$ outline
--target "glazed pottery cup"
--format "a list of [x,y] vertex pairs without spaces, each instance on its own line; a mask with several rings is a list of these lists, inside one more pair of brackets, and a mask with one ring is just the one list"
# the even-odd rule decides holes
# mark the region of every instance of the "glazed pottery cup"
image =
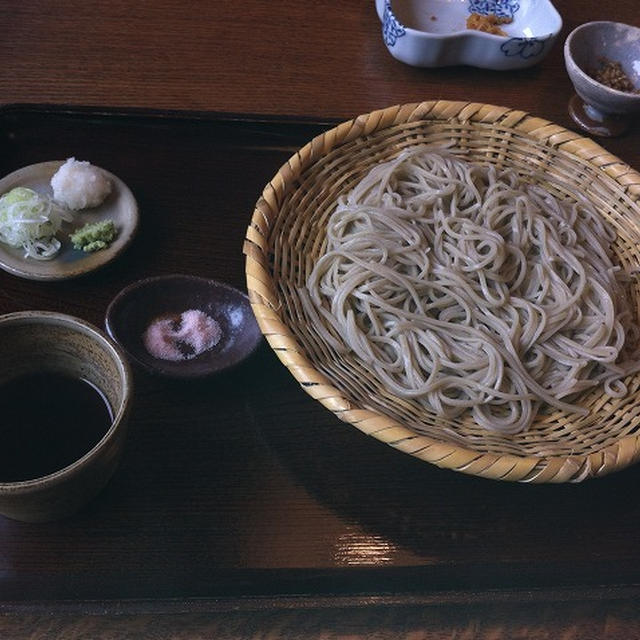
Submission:
[[606,61],[619,63],[630,81],[636,88],[640,88],[640,70],[637,63],[640,58],[640,28],[625,24],[606,21],[596,21],[581,24],[569,34],[565,42],[564,51],[566,69],[576,92],[569,104],[569,114],[582,129],[593,135],[608,136],[620,135],[625,132],[633,119],[640,115],[640,93],[621,91],[602,84],[594,79],[591,74],[595,71]]
[[[0,316],[0,386],[20,377],[38,374],[54,374],[83,379],[100,392],[111,411],[112,419],[101,439],[86,453],[66,466],[43,476],[25,480],[0,482],[0,514],[13,519],[29,522],[41,522],[59,519],[73,514],[93,498],[107,483],[117,467],[124,445],[132,397],[132,378],[129,366],[119,347],[100,331],[83,320],[64,314],[42,311],[25,311]],[[2,441],[2,426],[0,426],[0,444]],[[85,418],[80,414],[77,418],[80,422]]]

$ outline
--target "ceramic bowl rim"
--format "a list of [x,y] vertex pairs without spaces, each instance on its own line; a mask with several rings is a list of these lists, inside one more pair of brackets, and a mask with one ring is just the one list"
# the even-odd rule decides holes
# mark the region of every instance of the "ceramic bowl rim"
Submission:
[[[599,82],[586,73],[576,61],[571,50],[575,35],[579,32],[603,25],[612,26],[620,26],[626,29],[637,31],[640,37],[640,27],[615,21],[598,20],[584,23],[579,25],[570,32],[567,37],[564,44],[564,51],[565,61],[571,63],[573,71],[577,74],[579,78],[587,83],[587,85],[594,89],[609,93],[613,96],[617,96],[636,101],[640,101],[640,93],[634,93],[622,91],[608,86]],[[571,71],[568,71],[571,76]]]
[[61,312],[38,310],[11,312],[0,316],[0,327],[4,325],[37,324],[44,319],[47,324],[53,323],[76,330],[88,336],[106,348],[117,364],[122,378],[123,396],[115,412],[109,428],[95,445],[82,456],[68,465],[49,474],[26,480],[7,482],[0,482],[0,495],[17,494],[45,485],[54,486],[88,465],[114,437],[117,431],[121,430],[125,423],[133,401],[133,378],[130,366],[121,347],[96,326],[80,318]]

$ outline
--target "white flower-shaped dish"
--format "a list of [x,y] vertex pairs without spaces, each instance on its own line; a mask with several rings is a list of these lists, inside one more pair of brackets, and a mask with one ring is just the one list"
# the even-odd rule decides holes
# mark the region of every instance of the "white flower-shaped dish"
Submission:
[[[549,0],[376,0],[376,8],[382,24],[383,39],[391,54],[397,59],[410,65],[422,67],[438,67],[456,65],[464,65],[497,70],[508,70],[529,67],[541,61],[551,48],[562,27],[562,18]],[[499,26],[506,35],[497,35],[467,28],[466,21],[472,12],[483,16],[493,15],[512,21]]]

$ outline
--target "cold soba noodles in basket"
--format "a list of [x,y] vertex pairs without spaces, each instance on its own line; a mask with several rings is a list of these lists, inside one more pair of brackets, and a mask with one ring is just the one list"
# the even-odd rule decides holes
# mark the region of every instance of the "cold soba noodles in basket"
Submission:
[[570,401],[575,394],[600,384],[610,396],[619,397],[627,392],[621,378],[639,369],[636,345],[639,332],[625,295],[625,274],[614,262],[611,247],[615,234],[579,192],[560,200],[540,186],[528,184],[513,172],[462,160],[441,149],[419,146],[403,151],[397,158],[374,167],[352,191],[340,199],[326,226],[326,248],[310,273],[302,299],[324,340],[338,351],[351,350],[395,396],[414,399],[440,416],[454,418],[469,410],[478,425],[503,433],[516,433],[528,429],[543,404],[569,412],[587,412]]

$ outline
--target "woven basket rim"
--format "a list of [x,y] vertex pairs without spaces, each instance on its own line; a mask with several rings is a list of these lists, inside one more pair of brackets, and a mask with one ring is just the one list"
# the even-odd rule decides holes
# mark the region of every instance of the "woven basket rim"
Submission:
[[[280,304],[268,266],[269,247],[268,240],[269,230],[283,200],[300,175],[328,152],[358,138],[398,125],[455,120],[465,124],[498,125],[525,135],[538,143],[564,151],[603,172],[619,184],[635,203],[640,199],[640,174],[594,141],[543,118],[534,116],[525,111],[479,102],[433,100],[396,105],[373,111],[345,121],[314,137],[287,160],[265,187],[256,205],[245,238],[246,275],[249,298],[260,329],[280,360],[290,371],[307,392],[342,420],[371,436],[399,450],[437,466],[491,479],[537,483],[578,481],[607,474],[630,465],[640,459],[640,434],[623,436],[596,452],[571,455],[523,455],[487,453],[416,432],[393,418],[371,410],[351,407],[351,401],[327,378],[316,369],[295,337],[276,313]],[[331,393],[317,394],[307,383],[311,379],[312,383]],[[291,343],[287,348],[282,348],[282,335]]]

